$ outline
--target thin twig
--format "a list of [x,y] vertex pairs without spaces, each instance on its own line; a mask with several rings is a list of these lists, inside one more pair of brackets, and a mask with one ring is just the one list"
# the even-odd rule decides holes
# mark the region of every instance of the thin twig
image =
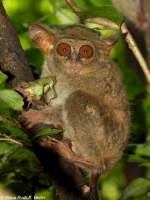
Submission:
[[150,84],[150,71],[148,66],[143,56],[136,43],[128,28],[127,27],[127,26],[124,22],[121,26],[121,31],[124,35],[125,33],[126,35],[125,39],[129,46],[129,47],[135,56],[139,63],[142,69],[147,80],[148,84]]
[[67,3],[75,13],[77,13],[81,12],[81,10],[77,5],[74,0],[66,0]]
[[22,143],[10,137],[11,136],[4,135],[2,136],[1,134],[0,141],[5,141],[16,144],[20,146],[24,146]]
[[97,18],[89,18],[85,20],[85,23],[94,23],[102,26],[106,29],[119,30],[119,25],[115,23],[108,19],[100,17],[95,17]]

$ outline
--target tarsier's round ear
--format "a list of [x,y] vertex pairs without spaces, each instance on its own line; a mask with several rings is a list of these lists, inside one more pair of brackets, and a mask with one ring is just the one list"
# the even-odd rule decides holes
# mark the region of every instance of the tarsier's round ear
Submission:
[[111,36],[105,37],[101,39],[101,42],[105,48],[105,52],[106,50],[108,54],[114,46],[118,41],[120,37],[119,35],[115,35]]
[[53,33],[49,33],[45,28],[40,25],[36,24],[35,24],[31,26],[30,25],[29,30],[30,38],[36,43],[37,47],[41,49],[45,54],[48,54],[53,48],[53,44],[56,37]]

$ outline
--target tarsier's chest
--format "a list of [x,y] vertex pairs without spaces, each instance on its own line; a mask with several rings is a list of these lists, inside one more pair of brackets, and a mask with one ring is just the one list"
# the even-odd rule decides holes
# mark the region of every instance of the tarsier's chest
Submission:
[[[66,77],[62,76],[58,76],[57,78],[56,76],[56,83],[54,87],[54,89],[56,93],[56,98],[54,98],[51,102],[51,106],[58,107],[56,106],[60,107],[58,106],[64,107],[66,100],[71,94],[78,90],[83,90],[83,84],[81,83],[81,79],[79,82],[79,80],[75,78],[76,79],[70,79]],[[76,84],[73,83],[75,82]]]
[[54,107],[64,107],[65,102],[68,97],[71,93],[71,90],[66,87],[64,87],[66,86],[60,83],[57,83],[55,87],[56,97],[57,98],[54,98],[51,102],[51,106]]

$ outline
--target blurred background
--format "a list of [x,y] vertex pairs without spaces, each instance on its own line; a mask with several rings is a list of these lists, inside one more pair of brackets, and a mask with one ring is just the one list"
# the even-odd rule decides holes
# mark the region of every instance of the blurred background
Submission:
[[[129,145],[128,145],[123,158],[114,168],[109,174],[101,178],[99,186],[99,190],[101,189],[102,200],[117,200],[121,199],[142,200],[150,200],[150,143],[149,139],[150,135],[150,101],[149,88],[146,83],[145,78],[138,64],[129,50],[123,38],[120,39],[111,52],[110,59],[118,65],[122,72],[124,83],[127,91],[130,104],[131,115],[132,121]],[[79,23],[79,19],[66,4],[64,0],[2,0],[7,13],[11,20],[18,34],[22,46],[24,50],[29,63],[35,74],[38,75],[41,69],[44,58],[39,50],[34,47],[29,38],[28,31],[29,24],[36,22],[52,25],[74,24]],[[38,161],[30,150],[17,145],[18,144],[11,144],[0,140],[0,200],[4,192],[11,195],[22,196],[30,196],[33,189],[33,185],[36,186],[36,195],[47,200],[55,200],[55,188],[49,185],[49,181],[45,174],[41,173],[41,167]],[[113,8],[111,0],[75,0],[83,11],[85,16],[100,16],[108,18],[117,23],[121,23],[123,17]],[[15,138],[26,143],[29,142],[25,134],[20,130],[12,125],[0,121],[0,134],[4,134]],[[15,118],[16,113],[4,104],[1,104],[0,109],[0,115],[4,115]],[[107,35],[114,34],[114,32],[106,30],[101,30],[96,25],[92,25],[92,27],[97,29],[103,34]]]

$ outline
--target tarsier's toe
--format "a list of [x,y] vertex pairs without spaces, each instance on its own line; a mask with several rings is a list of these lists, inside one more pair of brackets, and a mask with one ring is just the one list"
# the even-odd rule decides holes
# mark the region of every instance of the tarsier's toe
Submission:
[[72,153],[68,146],[61,141],[51,137],[45,137],[44,139],[44,137],[40,139],[40,145],[46,148],[50,148],[54,150],[53,151],[57,152],[59,155],[66,157],[65,155],[72,154]]
[[59,141],[55,139],[50,137],[45,137],[47,138],[41,138],[41,143],[40,144],[44,146],[55,147],[57,144],[58,146]]
[[49,148],[55,150],[56,150],[56,145],[57,147],[58,140],[55,139],[50,137],[41,137],[40,140],[40,145],[44,147],[45,148]]

